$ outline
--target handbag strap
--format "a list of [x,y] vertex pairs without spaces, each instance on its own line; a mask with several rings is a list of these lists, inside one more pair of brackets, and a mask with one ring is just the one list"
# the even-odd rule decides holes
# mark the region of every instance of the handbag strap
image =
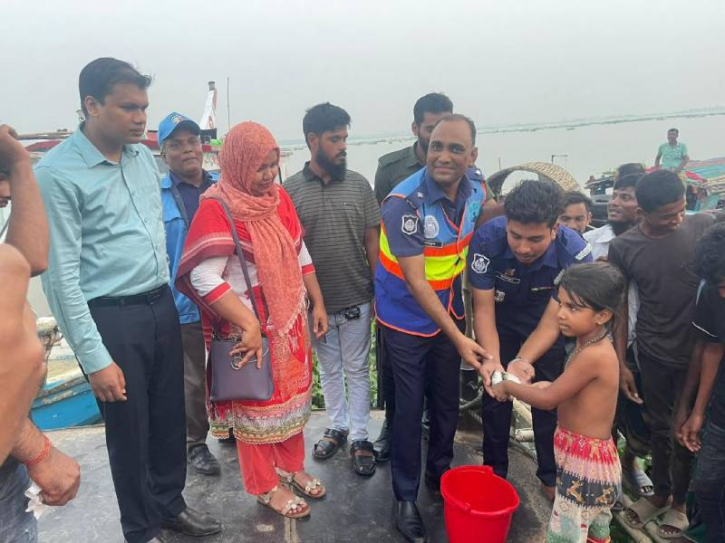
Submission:
[[238,257],[246,282],[254,312],[261,325],[261,319],[249,274],[248,269],[247,261],[244,255],[242,247],[229,209],[225,202],[218,198],[211,198],[218,202],[222,207],[229,223],[233,240],[235,244],[235,251]]

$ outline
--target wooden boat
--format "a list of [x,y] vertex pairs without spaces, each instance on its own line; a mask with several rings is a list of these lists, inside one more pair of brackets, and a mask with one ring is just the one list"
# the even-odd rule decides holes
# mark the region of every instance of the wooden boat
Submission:
[[[73,133],[68,131],[60,131],[51,133],[25,134],[19,136],[19,140],[40,140],[26,146],[26,150],[30,153],[32,162],[36,163],[43,157],[46,152],[59,144]],[[202,130],[202,136],[206,142],[202,145],[203,153],[203,168],[213,174],[220,173],[219,155],[221,148],[220,141],[212,139],[210,134],[204,135],[204,133],[213,133],[216,139],[216,129],[212,130]],[[157,131],[149,129],[145,139],[140,142],[148,147],[153,154],[160,172],[164,174],[168,172],[168,167],[162,158],[157,139]]]
[[[199,125],[201,129],[201,137],[203,152],[203,168],[214,175],[218,175],[220,171],[219,157],[222,141],[217,138],[216,114],[217,92],[214,81],[210,81],[203,114]],[[26,150],[30,153],[33,163],[39,161],[44,154],[70,136],[74,132],[64,129],[52,132],[25,134],[19,136],[20,140],[34,142],[26,146]],[[168,168],[161,156],[161,152],[158,143],[156,130],[148,130],[144,139],[140,142],[149,148],[155,157],[158,168],[162,174],[168,173]],[[78,111],[79,122],[84,120],[82,111]]]
[[[203,113],[199,125],[201,129],[201,137],[203,153],[203,162],[202,167],[213,176],[217,180],[221,172],[221,168],[219,159],[223,140],[219,135],[216,121],[217,91],[214,81],[210,81]],[[73,131],[65,129],[55,131],[24,134],[19,135],[18,140],[31,142],[25,148],[30,153],[31,161],[35,164],[50,150],[72,135]],[[163,175],[168,174],[168,167],[161,156],[161,152],[158,142],[156,130],[147,130],[145,137],[140,143],[148,147],[154,156],[159,170]],[[279,177],[280,182],[289,176],[288,165],[288,159],[293,153],[293,149],[281,149],[280,154]],[[82,110],[77,112],[80,121],[84,120]]]
[[74,358],[69,365],[61,363],[63,370],[52,379],[48,379],[32,406],[31,417],[34,423],[42,430],[50,430],[84,426],[99,423],[102,418],[94,394]]
[[93,393],[71,350],[65,342],[61,340],[57,325],[53,318],[40,318],[38,322],[38,334],[46,349],[46,357],[48,368],[45,384],[36,398],[31,409],[31,419],[42,430],[62,429],[94,424],[101,421],[101,415]]
[[[689,162],[683,171],[683,179],[687,185],[687,207],[688,213],[715,212],[725,207],[725,157],[719,157],[705,160],[694,160]],[[615,172],[605,172],[600,178],[591,177],[585,184],[585,189],[589,192],[594,204],[592,211],[594,226],[600,226],[606,223],[607,217],[607,205],[610,199],[614,182]],[[650,167],[646,172],[653,171]]]

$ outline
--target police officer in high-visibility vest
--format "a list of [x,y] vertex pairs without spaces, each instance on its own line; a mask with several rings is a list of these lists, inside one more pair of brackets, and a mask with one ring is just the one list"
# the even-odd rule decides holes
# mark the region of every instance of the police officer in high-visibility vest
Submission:
[[430,417],[430,436],[425,475],[427,484],[437,486],[453,459],[453,441],[458,419],[459,399],[459,366],[461,359],[478,369],[487,355],[483,348],[463,333],[465,328],[460,277],[465,267],[468,246],[486,198],[486,189],[482,183],[471,181],[465,172],[476,161],[475,126],[466,116],[453,114],[441,119],[431,135],[426,167],[397,185],[383,203],[379,261],[375,277],[377,319],[382,326],[386,354],[390,359],[396,386],[396,402],[391,462],[393,488],[397,502],[395,510],[396,526],[408,542],[426,542],[425,528],[416,504],[421,471],[421,421],[424,394],[428,394]]

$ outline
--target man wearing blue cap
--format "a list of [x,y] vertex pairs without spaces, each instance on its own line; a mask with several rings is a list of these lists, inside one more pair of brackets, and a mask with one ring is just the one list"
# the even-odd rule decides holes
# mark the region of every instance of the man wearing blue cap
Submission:
[[174,281],[190,224],[199,206],[199,197],[212,183],[210,175],[202,168],[203,156],[202,146],[199,136],[201,127],[186,116],[172,112],[161,121],[158,132],[158,141],[163,159],[170,171],[161,183],[163,214],[172,290],[180,321],[184,355],[184,390],[185,396],[187,459],[192,468],[204,475],[220,475],[219,463],[209,450],[206,443],[209,428],[205,398],[205,347],[199,311],[191,300],[175,289]]

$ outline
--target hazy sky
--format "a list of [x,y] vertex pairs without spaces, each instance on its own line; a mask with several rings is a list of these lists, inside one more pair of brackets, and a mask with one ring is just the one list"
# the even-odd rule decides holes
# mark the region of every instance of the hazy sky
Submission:
[[301,138],[301,121],[305,108],[326,100],[346,108],[352,117],[352,135],[408,130],[415,99],[437,89],[451,96],[458,112],[468,114],[481,126],[605,116],[614,114],[664,112],[725,104],[725,0],[416,0],[227,1],[171,0],[142,1],[0,0],[0,120],[25,133],[76,126],[77,79],[80,69],[93,58],[110,55],[128,61],[155,78],[150,91],[149,127],[153,128],[173,109],[197,119],[201,116],[208,80],[216,80],[219,88],[219,127],[226,131],[226,77],[231,77],[231,123],[252,119],[267,125],[279,139]]

